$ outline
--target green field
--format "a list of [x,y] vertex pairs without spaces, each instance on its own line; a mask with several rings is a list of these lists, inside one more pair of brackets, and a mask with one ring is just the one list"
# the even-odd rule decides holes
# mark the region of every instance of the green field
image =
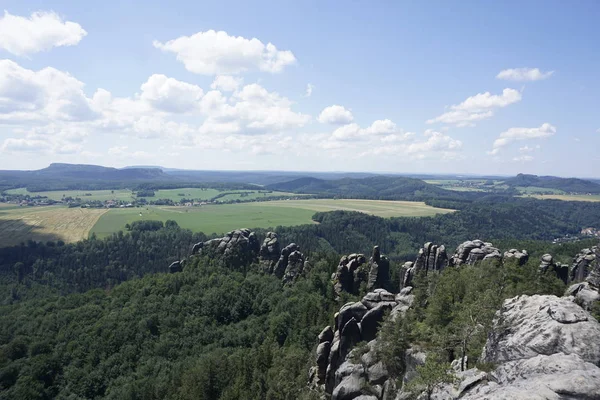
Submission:
[[565,193],[563,190],[547,188],[530,186],[528,187],[516,187],[517,190],[522,194],[538,194],[540,193],[546,195],[546,194],[557,195],[564,195]]
[[120,230],[125,230],[125,225],[138,220],[156,220],[165,221],[170,219],[175,221],[183,228],[206,233],[221,233],[242,227],[253,228],[270,228],[278,226],[289,226],[313,223],[311,217],[318,211],[346,210],[363,212],[384,217],[401,216],[428,216],[440,213],[452,212],[453,210],[434,208],[419,202],[389,201],[359,200],[289,200],[218,205],[209,205],[198,207],[148,207],[129,209],[112,209],[103,215],[90,231],[100,237],[104,237]]
[[80,198],[83,200],[95,201],[96,200],[101,201],[114,200],[131,201],[133,198],[131,190],[122,189],[120,190],[88,190],[90,191],[80,190],[54,191],[34,192],[30,192],[25,188],[15,189],[7,190],[6,193],[11,194],[16,194],[47,197],[52,200],[59,201],[66,197]]
[[596,202],[600,202],[600,195],[574,195],[552,194],[546,194],[542,195],[524,195],[520,197],[533,197],[539,199],[556,199],[566,201],[579,201]]
[[[151,197],[142,197],[148,201],[163,199],[168,199],[178,203],[182,198],[194,200],[207,201],[222,193],[228,193],[216,201],[247,200],[259,199],[264,197],[296,195],[284,192],[271,192],[255,190],[231,190],[221,191],[217,189],[189,188],[180,188],[178,189],[165,189],[155,190],[155,196]],[[135,194],[130,190],[126,189],[116,190],[79,190],[57,191],[30,192],[25,188],[6,190],[7,194],[16,194],[47,197],[52,200],[59,201],[65,197],[80,198],[84,201],[97,201],[118,200],[128,202],[137,198]],[[240,193],[247,193],[245,196]]]

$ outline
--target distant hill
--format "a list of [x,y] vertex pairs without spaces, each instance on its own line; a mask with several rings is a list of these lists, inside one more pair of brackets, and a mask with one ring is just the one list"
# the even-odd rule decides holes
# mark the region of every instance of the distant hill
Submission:
[[516,177],[507,179],[503,182],[506,184],[513,187],[538,187],[550,189],[560,190],[571,193],[591,193],[596,194],[600,193],[600,184],[587,180],[575,178],[563,178],[551,176],[541,176],[525,174],[518,174]]
[[382,200],[413,200],[422,201],[431,199],[460,201],[471,200],[482,196],[481,194],[446,190],[418,179],[394,176],[376,176],[359,179],[347,178],[335,180],[328,180],[306,177],[266,186],[269,190],[288,191],[306,194],[317,194],[332,197],[377,199]]

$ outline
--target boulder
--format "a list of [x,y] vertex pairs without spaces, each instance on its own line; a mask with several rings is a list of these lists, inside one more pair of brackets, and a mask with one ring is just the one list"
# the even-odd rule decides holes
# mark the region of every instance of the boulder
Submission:
[[204,243],[205,242],[200,242],[193,245],[191,253],[192,255],[197,254],[202,250]]
[[333,341],[334,335],[334,333],[331,327],[332,326],[326,326],[321,332],[318,337],[319,341],[319,343],[324,343],[322,342],[329,341],[329,342]]
[[294,282],[303,271],[305,263],[304,255],[297,250],[295,250],[289,254],[285,271],[283,278],[283,281],[285,284]]
[[565,296],[573,296],[573,300],[579,305],[586,310],[589,311],[591,310],[595,303],[600,302],[600,293],[598,289],[592,286],[591,286],[589,282],[582,282],[571,285],[566,291]]
[[369,341],[375,339],[377,333],[380,325],[384,318],[385,312],[389,311],[393,308],[390,302],[384,302],[369,310],[364,316],[360,322],[360,328],[362,340]]
[[578,355],[582,360],[596,364],[600,364],[600,324],[587,312],[567,298],[559,298],[555,296],[542,296],[538,295],[530,296],[523,295],[505,301],[501,309],[496,316],[492,331],[489,335],[482,356],[483,362],[500,363],[530,358],[540,355],[550,355],[558,353]]

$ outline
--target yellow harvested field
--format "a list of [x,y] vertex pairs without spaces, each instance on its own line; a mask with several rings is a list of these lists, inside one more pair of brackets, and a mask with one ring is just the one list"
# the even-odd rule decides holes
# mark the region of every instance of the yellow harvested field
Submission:
[[23,207],[11,209],[0,209],[0,247],[16,245],[29,240],[40,241],[54,241],[61,240],[65,242],[73,242],[87,238],[90,230],[107,209],[89,209],[49,206],[47,207]]
[[523,197],[533,197],[539,199],[554,199],[566,201],[577,201],[596,202],[600,202],[600,195],[571,195],[549,194],[543,195],[536,195],[520,196]]
[[368,200],[350,199],[311,199],[307,200],[282,200],[257,203],[247,203],[250,207],[254,206],[259,207],[263,206],[292,208],[309,210],[319,212],[324,212],[336,210],[356,211],[378,216],[383,217],[412,217],[431,216],[437,214],[447,213],[456,211],[451,209],[437,208],[427,205],[423,202],[404,201]]

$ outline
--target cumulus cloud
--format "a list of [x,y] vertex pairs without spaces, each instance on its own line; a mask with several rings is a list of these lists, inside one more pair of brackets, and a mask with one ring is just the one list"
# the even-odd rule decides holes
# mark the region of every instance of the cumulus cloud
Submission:
[[507,88],[499,95],[494,95],[489,92],[481,93],[470,97],[459,104],[451,106],[449,111],[435,118],[426,121],[427,124],[432,124],[437,122],[455,125],[459,127],[470,126],[475,126],[475,122],[492,117],[494,109],[502,108],[520,101],[522,97],[520,92],[514,89]]
[[38,11],[31,14],[29,18],[12,15],[6,10],[3,17],[0,17],[0,48],[18,56],[26,56],[31,54],[49,50],[54,47],[71,46],[78,44],[87,33],[78,23],[63,20],[60,16],[53,12]]
[[321,123],[334,124],[347,124],[353,121],[353,116],[351,112],[344,107],[339,105],[334,105],[324,108],[318,117],[318,121]]
[[514,69],[506,69],[501,71],[496,77],[498,79],[513,81],[534,81],[543,80],[551,77],[554,71],[550,71],[544,72],[537,68],[516,68]]
[[304,97],[309,97],[311,96],[314,89],[314,85],[310,83],[308,83],[307,86]]
[[94,119],[96,115],[92,109],[90,101],[85,95],[83,90],[84,84],[69,74],[50,67],[37,71],[26,69],[11,60],[0,60],[0,122],[36,121],[43,122],[49,120],[61,120],[76,121]]
[[220,90],[227,92],[231,92],[237,90],[242,83],[244,79],[227,75],[219,75],[214,80],[211,85],[211,89]]
[[166,52],[175,53],[178,61],[182,62],[187,70],[194,73],[206,75],[225,74],[238,74],[248,71],[257,70],[272,73],[282,72],[284,68],[295,63],[296,59],[292,52],[279,50],[271,43],[265,44],[256,38],[249,39],[239,36],[230,36],[226,31],[210,31],[200,32],[190,36],[182,36],[164,43],[157,41],[153,42],[154,47]]
[[515,141],[518,141],[530,139],[537,139],[549,137],[555,134],[557,130],[554,126],[548,123],[543,123],[540,127],[534,128],[511,128],[506,131],[501,133],[499,137],[494,141],[492,150],[489,154],[496,155],[504,147]]
[[198,86],[174,79],[161,74],[153,74],[141,87],[141,99],[148,102],[156,109],[162,111],[176,113],[183,113],[193,111],[199,107],[199,101],[203,95],[203,90]]
[[[393,134],[395,132],[400,132],[395,123],[388,119],[384,120],[376,120],[368,128],[362,128],[356,123],[347,124],[338,128],[332,133],[332,137],[338,140],[346,140],[369,137],[380,135],[388,135],[387,138],[390,138],[389,134]],[[399,138],[401,136],[397,135],[395,136]]]
[[370,143],[367,150],[361,153],[361,155],[383,155],[403,157],[404,156],[411,159],[433,159],[450,160],[460,158],[459,154],[462,148],[462,142],[446,134],[437,131],[427,130],[419,137],[413,133],[406,133],[404,138],[396,143],[389,143],[386,137],[382,138],[383,145],[374,141]]

